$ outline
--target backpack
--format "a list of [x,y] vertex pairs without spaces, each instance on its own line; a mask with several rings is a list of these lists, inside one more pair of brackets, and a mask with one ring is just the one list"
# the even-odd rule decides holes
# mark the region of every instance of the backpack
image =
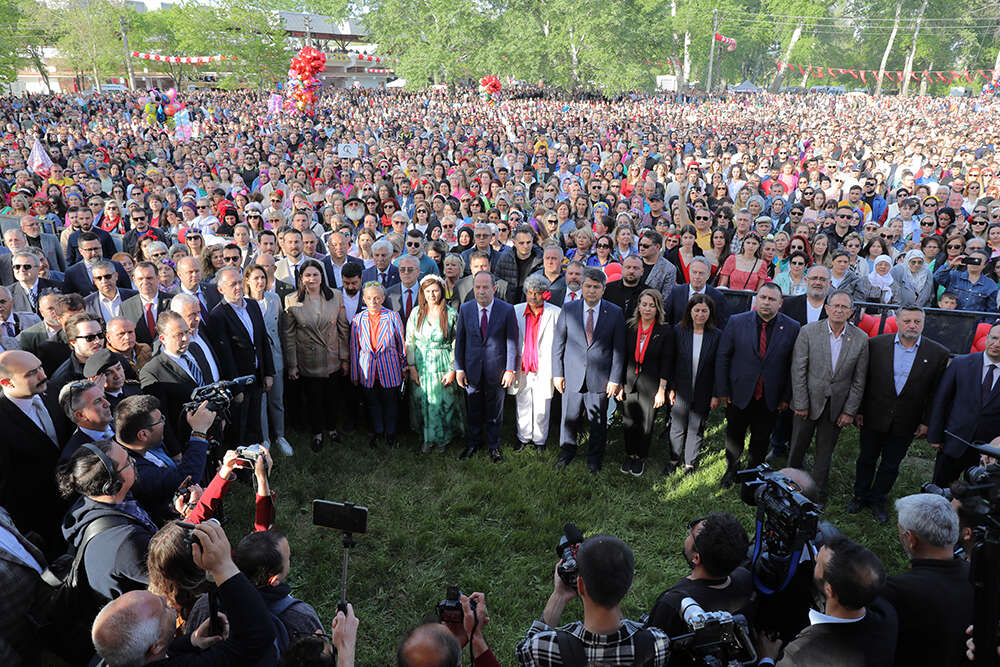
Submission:
[[[556,637],[559,648],[559,653],[562,664],[566,667],[585,667],[590,664],[586,659],[584,642],[576,636],[566,631],[556,629]],[[653,664],[655,655],[654,649],[655,639],[648,628],[644,628],[633,635],[635,647],[635,657],[628,665],[635,667],[647,667]],[[613,663],[624,665],[625,663]]]
[[275,637],[274,646],[276,653],[276,657],[278,660],[287,648],[291,640],[287,629],[280,617],[288,609],[302,601],[288,595],[268,605],[268,610],[271,615],[271,619],[275,630]]

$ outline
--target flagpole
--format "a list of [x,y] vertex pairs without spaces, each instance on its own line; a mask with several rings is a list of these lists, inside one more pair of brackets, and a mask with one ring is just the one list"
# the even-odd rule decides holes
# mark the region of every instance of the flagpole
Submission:
[[706,93],[711,94],[713,74],[714,58],[715,45],[718,28],[718,10],[713,8],[713,27],[711,39],[710,54],[710,58],[708,66],[708,70],[706,88]]

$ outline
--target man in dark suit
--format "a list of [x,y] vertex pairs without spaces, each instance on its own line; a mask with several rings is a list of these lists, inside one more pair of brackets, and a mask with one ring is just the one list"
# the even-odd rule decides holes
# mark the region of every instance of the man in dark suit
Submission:
[[[418,301],[420,266],[418,258],[411,255],[404,255],[399,259],[398,268],[401,281],[397,284],[385,290],[385,300],[384,305],[398,314],[405,328],[409,315],[418,307]],[[404,419],[401,423],[407,423]]]
[[256,301],[244,298],[242,276],[239,270],[233,267],[223,267],[217,274],[217,284],[223,299],[209,315],[209,330],[215,341],[214,347],[219,356],[220,370],[224,378],[231,379],[239,376],[254,375],[257,381],[242,392],[243,399],[234,412],[229,442],[238,443],[258,442],[262,440],[260,403],[263,392],[269,391],[273,381],[274,369],[268,338],[262,314]]
[[[604,299],[613,303],[622,309],[624,318],[628,320],[636,310],[639,294],[648,287],[642,282],[643,270],[643,261],[637,254],[631,254],[622,263],[622,278],[608,283],[605,293]],[[666,309],[669,318],[670,312],[669,304]],[[687,288],[686,284],[679,287]]]
[[4,603],[0,608],[0,627],[4,627],[4,638],[3,649],[0,653],[7,664],[28,665],[42,664],[40,653],[44,642],[40,641],[38,628],[30,612],[36,608],[38,598],[47,588],[40,575],[47,565],[47,560],[37,546],[21,533],[6,510],[0,506],[0,530],[9,542],[8,548],[0,549],[0,590],[4,590]]
[[10,287],[14,310],[38,314],[40,297],[49,292],[59,292],[59,283],[39,277],[40,265],[40,259],[30,251],[22,250],[13,254],[12,265],[16,281]]
[[897,499],[896,504],[900,541],[910,561],[910,566],[906,571],[888,578],[882,594],[895,608],[899,622],[895,665],[932,665],[944,667],[957,667],[964,662],[966,628],[974,623],[974,589],[970,581],[968,561],[953,557],[959,533],[959,517],[950,502],[940,496],[932,494],[916,494]]
[[137,294],[135,290],[117,287],[117,273],[113,263],[109,260],[97,260],[93,266],[89,267],[91,271],[91,277],[98,290],[84,297],[84,301],[87,311],[103,319],[105,323],[120,315],[123,303]]
[[350,241],[347,236],[339,232],[334,232],[327,238],[326,245],[329,254],[323,258],[323,262],[328,274],[328,281],[330,286],[338,289],[342,287],[342,272],[345,265],[350,262],[358,263],[363,267],[363,262],[358,258],[349,255]]
[[25,215],[20,218],[20,227],[28,245],[42,250],[52,270],[64,272],[67,266],[58,237],[54,234],[43,232],[40,221],[35,216]]
[[123,302],[120,309],[120,316],[135,323],[136,340],[141,343],[151,345],[156,338],[156,319],[160,313],[168,308],[170,297],[159,291],[159,282],[158,273],[155,265],[149,262],[140,262],[134,267],[133,276],[138,293]]
[[934,400],[926,441],[937,451],[933,480],[938,486],[946,487],[959,478],[963,470],[978,463],[979,454],[962,442],[990,442],[1000,431],[1000,393],[997,381],[1000,377],[1000,324],[994,324],[989,331],[984,352],[962,355],[954,358],[943,375]]
[[157,398],[165,415],[172,419],[181,415],[183,404],[189,400],[193,390],[206,383],[205,378],[210,376],[210,371],[202,366],[189,350],[190,328],[181,316],[172,311],[165,311],[159,315],[157,323],[159,339],[161,343],[160,353],[153,357],[139,372],[142,391]]
[[[711,264],[703,256],[695,256],[688,267],[689,283],[676,285],[671,291],[665,306],[667,321],[673,324],[677,324],[682,320],[684,312],[690,299],[696,294],[704,294],[712,299],[715,305],[715,316],[717,325],[720,329],[724,328],[728,318],[725,309],[726,304],[723,294],[717,289],[706,284],[711,274]],[[623,266],[623,281],[624,279],[624,264]],[[626,312],[626,317],[631,316]]]
[[733,485],[743,451],[746,434],[750,430],[749,467],[754,467],[763,462],[777,413],[787,407],[791,399],[790,362],[799,328],[798,323],[779,312],[782,300],[781,288],[772,283],[766,283],[757,289],[756,310],[731,316],[723,333],[716,359],[716,388],[713,403],[726,407],[726,448],[727,470],[721,481],[723,489]]
[[99,242],[103,256],[109,259],[116,251],[116,247],[110,234],[101,228],[93,226],[93,213],[85,207],[80,207],[77,212],[77,222],[80,228],[71,233],[67,243],[68,255],[66,259],[68,265],[72,265],[83,259],[83,252],[79,245],[82,237],[93,238]]
[[400,278],[398,268],[391,264],[393,249],[392,243],[382,240],[374,243],[371,247],[371,251],[375,264],[371,267],[364,269],[361,280],[363,284],[374,281],[379,282],[385,290],[399,282]]
[[806,272],[806,293],[785,298],[780,311],[803,326],[827,317],[825,302],[831,287],[830,270],[822,265],[815,265]]
[[90,380],[85,379],[78,382],[64,385],[59,394],[59,406],[65,416],[71,420],[76,427],[63,447],[59,460],[60,464],[68,461],[83,443],[114,439],[114,433],[110,426],[113,420],[110,403],[105,396],[103,387]]
[[499,437],[505,391],[513,383],[518,339],[518,328],[513,307],[495,297],[495,285],[493,275],[486,271],[481,271],[474,276],[475,301],[463,304],[460,308],[456,330],[455,353],[456,382],[466,392],[468,409],[468,442],[459,459],[469,459],[484,440],[494,464],[503,460],[499,447]]
[[64,329],[66,322],[75,314],[85,312],[85,306],[82,298],[77,294],[44,295],[40,300],[40,309],[44,317],[43,322],[28,329],[19,336],[22,348],[35,354],[42,362],[46,373],[51,376],[70,355],[70,350]]
[[625,369],[625,325],[621,308],[601,298],[605,290],[606,276],[601,269],[587,268],[584,274],[582,300],[564,304],[555,326],[552,351],[554,387],[562,393],[562,420],[560,432],[561,454],[556,467],[566,467],[575,455],[577,438],[585,417],[589,423],[588,467],[592,475],[599,474],[602,465],[607,436],[608,399],[617,393],[623,382]]
[[96,290],[91,274],[91,267],[102,258],[111,260],[118,274],[118,286],[127,289],[132,288],[131,280],[124,268],[118,263],[109,258],[115,253],[104,255],[105,251],[98,236],[93,233],[85,233],[78,236],[78,248],[80,260],[73,263],[67,268],[64,278],[63,290],[67,293],[71,292],[86,296]]
[[859,449],[853,498],[847,506],[848,513],[856,513],[867,505],[881,524],[887,522],[888,518],[884,505],[897,477],[900,464],[914,438],[926,436],[935,392],[948,365],[949,353],[945,347],[922,335],[925,318],[922,308],[903,306],[896,314],[898,333],[878,336],[869,340],[868,371],[862,406],[856,418],[860,431]]
[[[469,256],[469,260],[473,273],[461,278],[456,282],[454,289],[460,303],[464,303],[474,300],[475,296],[474,289],[474,278],[475,274],[481,271],[485,271],[490,272],[489,263],[489,258],[483,253],[474,252]],[[508,284],[504,280],[494,277],[497,298],[509,302],[507,295]]]
[[[884,566],[873,553],[842,535],[837,535],[827,541],[817,555],[813,576],[816,588],[823,597],[823,612],[810,611],[810,625],[784,647],[784,656],[778,664],[782,667],[803,667],[819,665],[845,665],[859,666],[892,665],[895,652],[898,624],[897,616],[892,606],[878,596],[885,580]],[[760,640],[759,658],[777,659],[780,644],[765,637]]]
[[0,505],[8,511],[21,530],[38,532],[46,541],[44,551],[51,556],[63,553],[63,541],[59,528],[66,505],[60,498],[55,482],[54,471],[60,451],[58,438],[52,418],[43,400],[47,388],[47,377],[38,358],[29,352],[14,350],[0,354],[0,421],[4,429],[4,437],[0,439]]
[[208,320],[208,315],[222,298],[214,284],[203,280],[203,274],[199,260],[193,257],[184,257],[177,261],[177,272],[180,283],[180,289],[179,293],[192,295],[199,300],[202,322]]

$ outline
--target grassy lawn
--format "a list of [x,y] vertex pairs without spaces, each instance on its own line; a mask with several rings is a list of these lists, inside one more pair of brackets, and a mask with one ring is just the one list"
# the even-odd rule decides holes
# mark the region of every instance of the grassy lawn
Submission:
[[[621,426],[613,422],[604,469],[596,479],[587,474],[585,456],[578,456],[566,471],[555,471],[557,423],[551,424],[548,450],[540,455],[529,448],[517,454],[504,445],[505,462],[495,465],[481,452],[471,461],[457,461],[460,446],[454,443],[446,454],[420,454],[418,439],[411,435],[396,449],[368,450],[366,433],[352,433],[341,446],[329,442],[320,454],[312,453],[304,436],[290,437],[296,453],[290,459],[277,454],[272,484],[277,493],[277,527],[290,537],[292,556],[291,583],[294,595],[313,604],[328,624],[340,598],[341,534],[312,526],[311,501],[315,498],[352,502],[369,507],[369,531],[352,551],[347,594],[360,619],[358,664],[368,666],[391,664],[399,638],[410,628],[433,615],[449,584],[485,593],[492,622],[485,636],[503,664],[515,664],[514,648],[534,618],[538,617],[551,590],[556,546],[566,521],[574,522],[588,535],[602,531],[620,536],[636,553],[635,583],[624,604],[625,616],[635,618],[649,610],[657,595],[688,571],[681,554],[687,521],[713,510],[730,511],[751,530],[755,510],[740,503],[737,489],[722,491],[717,483],[724,470],[721,417],[715,416],[706,432],[707,444],[698,473],[687,478],[661,476],[669,445],[655,438],[647,473],[638,479],[618,471],[623,455]],[[906,567],[894,524],[880,528],[867,511],[853,516],[844,513],[854,476],[858,432],[851,426],[842,433],[831,477],[831,498],[826,514],[843,532],[873,549],[892,574]],[[934,456],[923,441],[912,447],[894,491],[897,496],[915,492],[930,475]],[[235,544],[249,526],[250,489],[242,484],[228,498],[228,531]],[[513,401],[508,400],[502,444],[513,441]],[[582,608],[576,600],[565,611],[563,623],[582,617]]]

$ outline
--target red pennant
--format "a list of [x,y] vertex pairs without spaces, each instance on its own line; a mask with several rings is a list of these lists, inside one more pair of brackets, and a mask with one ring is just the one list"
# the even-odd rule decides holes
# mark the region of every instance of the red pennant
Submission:
[[858,79],[859,77],[858,73],[854,70],[850,69],[845,71],[853,77],[853,78]]
[[860,78],[863,83],[867,83],[866,78],[866,73],[864,70],[860,70]]
[[929,71],[925,70],[922,75],[927,79],[931,81],[933,81],[933,79]]
[[938,78],[940,82],[944,83],[948,80],[944,73],[944,72],[940,71],[936,72]]
[[974,75],[969,75],[969,71],[965,70],[964,72],[963,70],[963,75],[966,79],[970,83],[974,81]]
[[987,73],[985,70],[978,70],[978,72],[984,79],[985,80],[989,81],[991,78]]
[[821,79],[824,78],[824,72],[822,67],[817,67],[815,73],[817,78]]
[[836,74],[833,68],[827,68],[829,73],[831,77],[836,78],[837,75]]

